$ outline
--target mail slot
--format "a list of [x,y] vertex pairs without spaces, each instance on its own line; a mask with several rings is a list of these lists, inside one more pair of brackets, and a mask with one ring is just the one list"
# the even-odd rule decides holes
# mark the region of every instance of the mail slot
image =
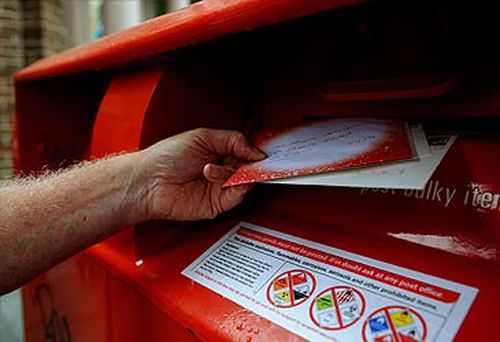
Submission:
[[[455,142],[423,190],[406,190],[263,184],[257,186],[242,205],[214,220],[189,223],[157,221],[134,226],[84,251],[41,276],[22,289],[26,340],[138,341],[191,340],[299,340],[317,335],[317,340],[464,341],[499,341],[500,332],[495,328],[500,284],[500,165],[496,161],[500,151],[500,81],[498,33],[493,5],[485,1],[473,4],[463,1],[313,1],[207,0],[129,30],[38,62],[19,72],[15,78],[17,106],[15,144],[15,169],[24,174],[118,152],[140,150],[166,137],[200,126],[240,130],[249,136],[261,129],[280,128],[326,118],[351,117],[399,118],[421,123],[428,135],[458,134]],[[300,261],[303,268],[277,271],[249,296],[216,278],[213,288],[195,277],[190,264],[214,251],[236,259],[236,251],[216,249],[223,241],[242,243],[239,250],[256,249],[273,269],[272,251],[291,266]],[[275,291],[284,297],[297,295],[295,306],[273,305]],[[344,313],[333,308],[350,308],[352,319],[340,320]],[[356,301],[356,307],[331,302],[335,296],[337,301]],[[241,273],[247,260],[240,252]],[[318,263],[332,262],[328,271]],[[334,286],[327,286],[326,277],[332,277]],[[290,292],[277,291],[281,285]]]

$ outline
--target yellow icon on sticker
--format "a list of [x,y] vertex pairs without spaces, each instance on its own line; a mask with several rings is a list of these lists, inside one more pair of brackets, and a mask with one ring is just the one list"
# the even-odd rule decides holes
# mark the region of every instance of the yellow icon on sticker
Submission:
[[274,294],[274,297],[279,301],[289,302],[290,300],[290,294],[288,290],[284,291],[277,293]]
[[391,317],[393,322],[396,327],[403,327],[411,324],[414,322],[412,317],[409,311],[405,310],[401,310],[403,311],[399,311],[393,312],[391,313]]

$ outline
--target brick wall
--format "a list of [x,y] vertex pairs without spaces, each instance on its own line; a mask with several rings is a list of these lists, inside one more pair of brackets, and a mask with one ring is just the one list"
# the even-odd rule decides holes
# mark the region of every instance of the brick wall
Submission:
[[11,125],[14,112],[14,92],[12,82],[12,77],[15,72],[24,66],[33,62],[40,58],[48,56],[64,49],[65,45],[65,35],[62,0],[0,0],[0,179],[11,177]]
[[24,59],[26,65],[30,64],[38,59],[49,56],[63,50],[65,46],[65,33],[63,13],[63,0],[22,0],[22,5],[24,28]]
[[10,176],[11,172],[11,155],[10,151],[11,141],[11,128],[12,116],[14,112],[14,94],[12,82],[12,75],[23,66],[24,61],[23,44],[22,40],[23,32],[23,28],[22,5],[21,0],[1,0],[0,3],[0,178],[5,178]]

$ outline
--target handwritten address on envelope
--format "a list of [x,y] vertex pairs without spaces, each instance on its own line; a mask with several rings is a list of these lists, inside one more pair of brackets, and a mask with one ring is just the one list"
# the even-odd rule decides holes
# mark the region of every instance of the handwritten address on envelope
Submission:
[[412,157],[412,151],[409,144],[405,124],[399,120],[389,119],[356,118],[352,119],[334,119],[312,123],[285,130],[264,132],[256,136],[254,144],[266,153],[268,157],[264,160],[243,166],[226,182],[224,186],[249,183],[258,181],[321,173],[397,160],[408,159]]

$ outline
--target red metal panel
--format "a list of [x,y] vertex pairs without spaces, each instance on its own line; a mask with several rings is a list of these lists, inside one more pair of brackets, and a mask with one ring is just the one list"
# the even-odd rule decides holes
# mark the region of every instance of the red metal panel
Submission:
[[111,337],[109,341],[123,342],[130,341],[186,341],[186,342],[198,340],[189,329],[185,329],[177,320],[175,316],[168,316],[164,311],[157,303],[147,300],[127,282],[117,277],[110,277],[109,280],[110,323],[109,327],[112,332]]
[[162,73],[162,69],[151,69],[121,74],[114,79],[110,85],[101,103],[94,126],[91,148],[91,156],[96,158],[115,153],[125,151],[129,152],[138,150],[140,146],[142,127],[149,104]]
[[38,171],[43,167],[58,168],[83,159],[88,156],[90,139],[96,112],[107,85],[107,77],[86,74],[76,78],[70,77],[63,79],[57,78],[21,85],[16,83],[16,112],[14,138],[14,157],[16,161],[16,170],[28,173]]
[[63,263],[47,273],[39,277],[23,288],[23,305],[25,336],[25,341],[59,341],[63,342],[78,341],[107,341],[110,330],[110,324],[108,312],[107,272],[83,253]]

